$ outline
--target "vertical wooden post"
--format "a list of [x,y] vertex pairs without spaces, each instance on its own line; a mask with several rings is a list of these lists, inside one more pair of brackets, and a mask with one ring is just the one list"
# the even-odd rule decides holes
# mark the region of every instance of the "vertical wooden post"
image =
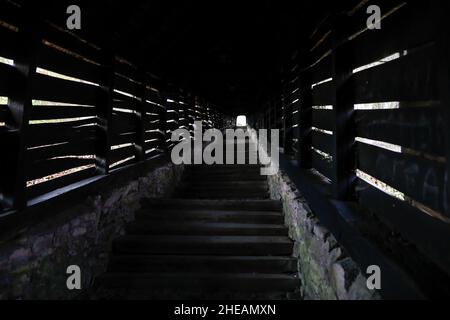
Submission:
[[[288,154],[290,152],[289,145],[287,141],[288,139],[287,130],[288,128],[287,123],[288,119],[287,108],[285,100],[285,96],[284,89],[282,89],[280,98],[281,100],[282,112],[282,116],[283,136],[283,146],[284,154]],[[282,86],[283,88],[283,83]]]
[[98,174],[104,175],[109,173],[110,167],[110,160],[112,137],[112,122],[113,100],[115,76],[115,66],[116,62],[115,55],[111,47],[107,45],[102,50],[102,73],[98,97],[98,101],[96,105],[96,110],[98,121],[98,129],[96,145],[96,170]]
[[145,130],[148,122],[147,109],[147,76],[145,72],[138,69],[138,79],[142,82],[139,86],[139,90],[140,100],[136,105],[136,135],[135,146],[136,160],[139,162],[144,161],[146,158],[145,135]]
[[8,143],[11,143],[9,150],[3,153],[5,167],[3,171],[2,182],[2,195],[3,201],[6,207],[19,210],[25,208],[27,201],[26,187],[27,173],[27,163],[26,159],[27,147],[27,138],[29,135],[29,123],[32,104],[33,81],[36,71],[36,63],[41,41],[38,33],[40,29],[39,10],[39,6],[33,2],[22,7],[23,14],[20,18],[20,26],[18,34],[17,47],[17,55],[14,61],[17,76],[11,79],[9,101],[8,106],[10,110],[12,121],[8,125]]
[[190,132],[191,130],[191,136],[193,139],[193,132],[192,132],[195,118],[195,114],[192,113],[195,112],[195,95],[193,94],[189,94],[188,99],[188,113],[187,111],[188,117],[188,127]]
[[332,73],[333,81],[335,86],[332,116],[333,116],[333,165],[332,169],[333,197],[339,200],[351,200],[355,197],[354,186],[356,180],[355,171],[355,151],[354,153],[355,139],[354,106],[352,96],[350,79],[352,75],[352,58],[351,43],[345,42],[346,31],[347,31],[346,25],[347,21],[345,16],[336,16],[332,29],[332,40],[333,44],[332,61],[333,68]]
[[164,152],[164,153],[168,154],[169,150],[168,149],[169,144],[167,142],[168,135],[167,130],[168,130],[167,119],[168,119],[167,112],[167,107],[168,103],[167,101],[168,97],[167,92],[167,86],[163,86],[165,87],[160,90],[161,104],[161,105],[165,107],[161,110],[160,115],[160,129],[162,132],[162,148]]
[[[311,88],[312,84],[311,71],[308,67],[300,73],[300,83],[299,85],[300,89],[299,116],[299,157],[298,155],[299,166],[304,169],[310,169],[312,166],[312,149],[311,151],[312,143],[312,90]],[[305,65],[309,65],[309,59],[305,58]]]
[[437,56],[439,71],[438,78],[440,99],[441,101],[441,106],[445,107],[443,116],[445,125],[446,156],[447,161],[445,178],[444,193],[444,203],[445,213],[447,217],[450,217],[450,94],[449,90],[450,82],[450,33],[447,27],[448,20],[447,17],[447,12],[441,8],[439,2],[437,2],[432,4],[433,15],[437,30],[441,31],[436,34]]

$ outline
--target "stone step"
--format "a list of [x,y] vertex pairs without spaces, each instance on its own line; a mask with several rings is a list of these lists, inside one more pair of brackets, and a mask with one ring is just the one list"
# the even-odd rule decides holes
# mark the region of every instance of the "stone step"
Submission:
[[204,188],[188,188],[183,190],[179,190],[176,194],[177,198],[186,199],[226,199],[230,200],[235,199],[269,199],[269,193],[267,188],[260,188],[256,189],[246,188],[210,188],[212,189]]
[[260,174],[261,170],[261,165],[233,165],[205,166],[201,165],[199,166],[188,167],[186,170],[186,173],[195,175],[202,174],[228,174],[237,173],[256,174]]
[[159,290],[176,290],[176,292],[187,290],[192,291],[210,292],[225,291],[231,292],[236,291],[240,293],[286,292],[295,291],[300,287],[300,281],[296,275],[274,274],[260,274],[246,273],[236,274],[200,273],[196,274],[188,273],[132,273],[108,272],[96,279],[96,286],[100,286],[104,288],[129,289],[148,290],[148,291]]
[[232,211],[216,210],[212,209],[208,210],[202,209],[197,210],[193,209],[183,210],[153,209],[152,210],[146,209],[142,209],[136,213],[136,221],[141,222],[146,220],[155,221],[184,221],[188,220],[199,221],[222,222],[237,223],[271,224],[280,224],[284,223],[284,217],[281,212],[272,211]]
[[244,189],[261,189],[268,190],[268,184],[265,180],[257,181],[253,181],[231,180],[214,180],[216,181],[209,180],[205,180],[197,179],[190,181],[185,181],[180,184],[180,189],[183,188],[197,189],[200,188],[212,188],[216,189],[220,188],[227,189],[237,189],[235,188]]
[[294,274],[297,272],[297,260],[290,257],[272,257],[250,256],[202,256],[164,255],[158,256],[140,255],[130,256],[127,255],[123,256],[111,256],[108,272],[158,272],[167,273],[183,271],[187,272],[230,273],[254,273],[283,274],[287,273]]
[[251,182],[267,182],[267,177],[259,174],[242,174],[238,173],[232,174],[209,174],[189,175],[190,174],[185,175],[183,182],[187,183],[194,183],[200,181],[207,183],[211,183],[212,184],[218,181],[223,182],[244,182],[242,183]]
[[113,252],[116,254],[159,254],[174,255],[178,254],[185,255],[233,255],[244,256],[253,255],[276,256],[291,256],[293,248],[293,243],[288,237],[276,236],[142,236],[131,235],[121,237],[113,242]]
[[239,186],[239,185],[232,186],[231,184],[227,185],[222,185],[219,183],[215,185],[203,184],[205,185],[199,184],[191,185],[180,188],[180,193],[185,193],[192,194],[190,193],[207,195],[210,194],[216,194],[220,195],[225,194],[240,194],[243,199],[248,195],[250,196],[255,194],[260,195],[264,195],[268,194],[269,189],[267,185],[262,184],[246,185],[248,186],[243,185]]
[[204,210],[226,210],[249,211],[275,211],[282,212],[282,205],[279,201],[267,200],[206,200],[184,199],[144,199],[142,202],[143,207],[150,208],[176,209],[183,210],[197,209]]
[[288,235],[288,230],[283,224],[263,224],[241,223],[205,222],[178,220],[172,221],[173,220],[154,221],[139,221],[131,223],[125,227],[128,235],[216,235],[220,236],[225,235],[248,236],[271,236]]

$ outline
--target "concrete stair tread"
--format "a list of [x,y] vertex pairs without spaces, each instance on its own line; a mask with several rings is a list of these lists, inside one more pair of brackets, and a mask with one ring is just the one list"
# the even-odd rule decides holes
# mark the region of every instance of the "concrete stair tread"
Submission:
[[184,255],[120,255],[116,256],[112,256],[110,260],[109,271],[148,272],[152,272],[156,271],[166,273],[182,270],[189,273],[192,269],[196,272],[223,273],[223,272],[254,273],[280,274],[287,273],[295,274],[297,267],[297,259],[290,257],[240,256],[198,256],[192,255],[188,256]]
[[229,200],[187,199],[178,199],[146,199],[142,201],[143,207],[151,208],[152,207],[163,207],[167,209],[174,208],[189,209],[193,208],[198,209],[205,209],[228,210],[239,209],[237,210],[244,211],[248,210],[251,211],[282,211],[282,206],[279,201],[269,200],[247,200],[243,199],[239,200]]
[[284,223],[284,217],[280,212],[262,211],[236,211],[214,210],[189,210],[179,211],[156,209],[152,210],[142,209],[136,213],[136,217],[137,221],[155,220],[159,221],[163,220],[172,219],[179,221],[187,220],[188,221],[212,221],[219,222],[265,224],[279,224]]
[[147,236],[129,235],[116,239],[113,243],[113,252],[120,254],[135,254],[139,253],[156,254],[193,254],[197,255],[201,254],[210,255],[246,255],[286,256],[292,254],[293,243],[288,237],[278,236]]
[[171,234],[186,235],[191,234],[214,235],[286,235],[288,231],[284,225],[280,224],[263,224],[247,223],[225,222],[197,221],[191,221],[150,221],[139,221],[131,223],[125,227],[128,234],[156,234],[160,235],[165,234]]
[[[245,198],[238,191],[234,192],[223,193],[211,191],[210,193],[200,192],[190,191],[192,192],[185,192],[178,195],[179,198],[186,199],[205,199],[228,200],[236,200]],[[247,193],[245,196],[246,199],[262,200],[270,198],[267,192],[256,191],[251,193]]]
[[292,243],[292,241],[289,237],[285,236],[165,236],[157,235],[159,236],[139,235],[126,235],[117,239],[116,241],[121,241],[125,240],[132,241],[139,241],[143,240],[148,241],[152,241],[152,243],[156,243],[160,242],[167,243],[177,243],[179,242],[186,243],[186,242],[203,244],[216,243],[220,244],[225,243],[243,243],[250,244],[273,243]]
[[96,281],[97,285],[112,288],[147,288],[151,290],[158,288],[173,288],[179,290],[186,289],[206,291],[213,290],[238,290],[242,292],[292,291],[298,288],[300,281],[297,275],[277,274],[237,273],[156,273],[145,273],[109,272],[97,278]]

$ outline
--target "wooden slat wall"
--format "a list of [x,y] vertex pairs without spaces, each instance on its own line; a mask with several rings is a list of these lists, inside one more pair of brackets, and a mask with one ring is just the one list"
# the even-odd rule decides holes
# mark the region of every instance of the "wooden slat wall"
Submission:
[[[34,19],[35,5],[16,6],[10,1],[0,0],[0,57],[13,61],[12,65],[0,61],[0,97],[10,98],[8,106],[0,101],[0,147],[8,152],[0,159],[1,177],[0,183],[1,201],[0,211],[26,207],[26,201],[99,174],[108,174],[123,167],[160,156],[168,151],[170,132],[180,127],[193,130],[193,122],[197,119],[204,120],[207,126],[211,127],[222,117],[220,113],[204,103],[197,109],[192,95],[177,88],[169,87],[160,79],[114,53],[111,45],[105,44],[101,48],[48,21],[38,21]],[[170,98],[176,103],[167,103]]]
[[[446,140],[445,109],[449,107],[440,103],[438,70],[439,71],[437,40],[440,33],[437,29],[438,24],[433,18],[436,8],[433,2],[410,2],[394,1],[390,4],[395,11],[382,21],[382,29],[379,33],[366,31],[353,39],[346,45],[351,46],[354,58],[353,67],[358,68],[390,56],[396,59],[358,72],[350,79],[355,104],[376,104],[386,102],[395,102],[395,107],[389,109],[359,110],[355,112],[356,136],[367,139],[388,143],[397,146],[394,152],[378,146],[369,145],[363,140],[357,143],[357,167],[362,171],[396,189],[401,197],[405,199],[405,205],[412,214],[403,223],[399,223],[399,216],[404,216],[394,207],[384,210],[373,210],[382,202],[392,202],[392,196],[381,192],[365,182],[360,182],[359,201],[361,205],[374,211],[387,223],[391,225],[410,241],[414,243],[423,254],[431,259],[445,270],[449,270],[450,264],[445,254],[440,242],[447,242],[450,237],[450,216],[445,212],[448,205],[446,179],[448,174],[446,166]],[[352,18],[351,24],[354,28],[362,23],[361,17],[357,15]],[[440,240],[423,235],[440,233]]]
[[[310,46],[309,61],[311,64],[306,66],[306,70],[302,71],[309,77],[310,87],[303,87],[303,93],[311,95],[311,106],[304,106],[311,109],[311,146],[314,150],[311,160],[311,167],[329,179],[333,180],[332,164],[332,160],[334,156],[333,143],[334,126],[332,110],[329,109],[330,106],[334,108],[334,103],[335,83],[333,77],[333,61],[332,56],[333,44],[332,19],[329,18],[323,21],[321,25],[316,29],[310,40]],[[331,132],[331,136],[322,132],[317,130],[325,130]],[[304,147],[304,152],[309,151]]]
[[283,89],[280,102],[277,97],[274,103],[281,103],[281,108],[283,121],[283,125],[276,126],[278,128],[282,128],[283,138],[283,143],[284,151],[288,154],[298,154],[299,124],[299,117],[300,91],[299,74],[300,64],[298,58],[298,52],[296,52],[292,55],[287,67],[285,77],[283,81]]
[[[294,137],[288,133],[292,125],[299,124],[300,134],[298,165],[304,169],[315,169],[330,179],[333,199],[356,202],[360,207],[373,213],[417,248],[421,254],[449,273],[448,245],[450,237],[449,167],[448,80],[448,34],[445,16],[438,2],[422,1],[385,0],[374,3],[381,7],[383,15],[382,30],[367,30],[366,23],[368,16],[365,10],[371,2],[358,1],[323,20],[308,40],[302,39],[300,47],[309,49],[295,55],[298,62],[288,61],[283,83],[284,126],[276,125],[279,129],[285,129],[285,147]],[[269,106],[256,123],[268,129],[271,124]],[[295,99],[299,99],[299,119],[290,116]],[[372,185],[388,185],[382,191]],[[372,177],[367,183],[365,173]],[[291,153],[288,147],[286,153]]]

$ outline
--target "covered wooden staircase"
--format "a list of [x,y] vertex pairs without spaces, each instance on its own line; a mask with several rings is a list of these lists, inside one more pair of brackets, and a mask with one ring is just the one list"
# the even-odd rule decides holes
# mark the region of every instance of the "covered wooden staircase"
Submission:
[[299,297],[300,281],[297,274],[297,260],[292,257],[293,242],[288,236],[288,230],[285,226],[281,203],[269,199],[267,178],[260,175],[260,165],[220,165],[206,166],[188,166],[183,182],[176,191],[173,199],[145,200],[141,210],[136,213],[136,221],[127,226],[126,235],[117,239],[113,245],[108,271],[96,280],[94,298],[173,299],[282,299]]

